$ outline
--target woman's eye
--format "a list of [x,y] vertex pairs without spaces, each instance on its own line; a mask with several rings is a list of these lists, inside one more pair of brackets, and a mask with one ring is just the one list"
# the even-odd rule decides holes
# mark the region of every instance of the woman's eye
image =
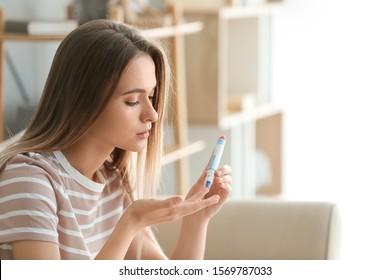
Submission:
[[125,104],[131,107],[132,107],[139,104],[139,101],[132,102],[128,101],[126,101]]

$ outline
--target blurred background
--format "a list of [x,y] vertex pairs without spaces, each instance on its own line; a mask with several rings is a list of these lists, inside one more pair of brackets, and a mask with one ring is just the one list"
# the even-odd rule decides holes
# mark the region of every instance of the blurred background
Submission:
[[274,60],[273,91],[277,98],[283,105],[285,114],[284,123],[284,168],[283,179],[284,195],[290,198],[326,200],[337,202],[341,210],[343,231],[342,250],[342,259],[385,259],[386,253],[390,248],[389,204],[388,199],[390,180],[390,174],[388,170],[390,157],[390,134],[387,128],[390,118],[388,106],[390,99],[390,88],[388,77],[390,64],[389,41],[390,18],[386,14],[390,7],[389,1],[364,1],[336,0],[320,1],[291,0],[286,2],[282,10],[275,16],[274,33]]
[[[384,0],[294,0],[272,1],[227,1],[230,5],[245,6],[244,17],[253,17],[250,11],[264,7],[263,12],[255,15],[256,21],[246,21],[233,13],[222,14],[222,20],[233,20],[219,29],[215,26],[218,18],[213,17],[225,1],[181,1],[188,9],[184,9],[184,20],[204,22],[200,35],[186,35],[185,52],[188,112],[188,142],[202,141],[184,164],[187,169],[190,183],[195,181],[207,161],[218,135],[225,134],[229,140],[222,162],[232,164],[234,170],[233,199],[249,198],[327,201],[336,203],[339,207],[342,220],[342,237],[341,260],[384,259],[390,250],[390,237],[388,190],[390,186],[390,142],[389,121],[390,85],[389,81],[390,61],[390,18],[388,14],[390,3]],[[10,42],[5,43],[5,50],[12,60],[4,62],[4,136],[20,131],[25,120],[20,118],[23,112],[34,106],[39,98],[53,57],[59,42]],[[32,18],[67,19],[67,6],[74,2],[67,0],[0,0],[0,6],[5,10],[5,19],[23,20]],[[226,95],[223,90],[227,88],[234,91],[241,86],[240,81],[245,85],[242,90],[256,93],[242,94],[238,105],[246,114],[227,114],[224,107],[227,100],[234,105],[235,95]],[[163,194],[177,193],[174,177],[178,167],[172,162],[165,164]],[[217,44],[214,54],[202,69],[213,81],[198,81],[200,74],[192,70],[203,66],[197,63],[196,48],[202,56],[211,51],[212,44]],[[28,97],[22,95],[11,66],[16,68]],[[203,121],[204,111],[200,110],[196,102],[204,102],[204,110],[217,114]],[[237,40],[226,38],[220,34],[236,34]],[[206,72],[214,67],[220,72],[212,74]],[[200,84],[212,91],[202,98],[205,91]],[[259,38],[253,41],[253,25]],[[250,81],[253,69],[259,72]],[[225,65],[224,57],[227,53],[229,58]],[[209,103],[215,102],[214,107],[207,107]],[[171,129],[178,129],[174,122]],[[250,58],[256,62],[253,66]]]

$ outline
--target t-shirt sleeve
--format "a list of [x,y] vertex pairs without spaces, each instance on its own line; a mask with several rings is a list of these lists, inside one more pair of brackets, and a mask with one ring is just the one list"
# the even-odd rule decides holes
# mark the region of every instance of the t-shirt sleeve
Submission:
[[51,179],[49,173],[41,167],[26,163],[14,163],[7,166],[0,176],[0,243],[7,243],[19,240],[32,240],[53,242],[58,243],[57,223],[58,224],[56,195],[54,183]]

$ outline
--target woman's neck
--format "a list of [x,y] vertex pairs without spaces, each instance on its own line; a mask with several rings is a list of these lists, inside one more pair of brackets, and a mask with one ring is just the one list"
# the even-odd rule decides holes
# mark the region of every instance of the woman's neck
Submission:
[[70,164],[83,175],[91,180],[95,181],[98,179],[95,177],[97,171],[109,157],[114,147],[103,147],[90,139],[84,139],[82,138],[69,147],[62,150],[62,152]]

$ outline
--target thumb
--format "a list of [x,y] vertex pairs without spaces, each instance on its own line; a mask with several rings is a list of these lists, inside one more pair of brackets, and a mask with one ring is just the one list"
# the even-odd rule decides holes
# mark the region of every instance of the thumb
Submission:
[[197,185],[201,184],[203,185],[206,179],[207,171],[208,166],[206,166],[206,167],[201,174],[197,182]]

